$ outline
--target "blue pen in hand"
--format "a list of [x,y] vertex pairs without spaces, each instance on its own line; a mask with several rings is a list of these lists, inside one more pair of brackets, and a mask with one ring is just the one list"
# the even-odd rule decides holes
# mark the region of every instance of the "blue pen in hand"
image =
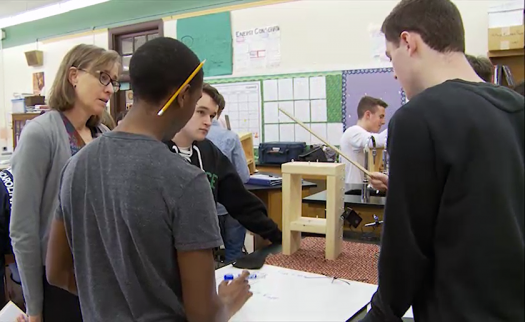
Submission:
[[[225,274],[224,276],[224,280],[233,280],[235,278],[240,276],[240,274],[236,276],[235,276],[232,274]],[[249,279],[256,279],[257,277],[257,275],[255,274],[251,274],[246,278]]]

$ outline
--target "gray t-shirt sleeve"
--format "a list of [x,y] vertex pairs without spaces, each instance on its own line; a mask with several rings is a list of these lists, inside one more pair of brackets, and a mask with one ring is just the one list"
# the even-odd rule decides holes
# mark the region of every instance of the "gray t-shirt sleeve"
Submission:
[[223,244],[218,223],[218,218],[215,204],[211,190],[210,185],[204,172],[197,175],[185,188],[175,207],[172,226],[173,228],[174,246],[177,250],[184,251],[191,251],[215,248]]

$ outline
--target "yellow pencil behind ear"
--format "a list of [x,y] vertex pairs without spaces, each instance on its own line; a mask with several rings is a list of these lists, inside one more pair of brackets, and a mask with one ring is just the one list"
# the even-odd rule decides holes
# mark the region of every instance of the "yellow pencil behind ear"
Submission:
[[183,88],[191,82],[191,81],[200,70],[203,66],[206,61],[207,60],[203,60],[197,67],[193,72],[187,79],[172,96],[158,113],[158,116],[160,116],[165,112],[175,99]]

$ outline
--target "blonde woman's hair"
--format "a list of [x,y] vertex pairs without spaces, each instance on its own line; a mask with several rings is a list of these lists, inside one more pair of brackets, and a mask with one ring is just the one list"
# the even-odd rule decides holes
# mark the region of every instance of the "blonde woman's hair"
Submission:
[[116,126],[116,124],[113,118],[110,114],[106,109],[104,109],[101,116],[101,123],[107,127],[108,127],[109,130],[113,130]]
[[[71,67],[82,69],[92,72],[104,69],[115,64],[120,64],[120,57],[117,52],[92,45],[84,44],[80,44],[71,49],[64,57],[59,68],[50,92],[49,104],[52,109],[62,112],[73,108],[76,98],[75,90],[69,79],[69,72]],[[86,124],[91,127],[100,125],[101,115],[95,115],[90,118]]]

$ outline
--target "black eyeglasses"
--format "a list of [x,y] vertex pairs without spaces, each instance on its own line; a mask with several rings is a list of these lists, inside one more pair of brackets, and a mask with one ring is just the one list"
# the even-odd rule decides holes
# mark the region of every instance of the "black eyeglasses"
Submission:
[[[97,71],[94,73],[98,74],[99,81],[102,85],[107,86],[112,83],[112,85],[114,92],[118,92],[120,88],[120,83],[116,80],[112,79],[111,76],[107,73],[103,71]],[[88,71],[83,69],[78,70],[83,71],[91,74],[95,76],[97,76]]]

